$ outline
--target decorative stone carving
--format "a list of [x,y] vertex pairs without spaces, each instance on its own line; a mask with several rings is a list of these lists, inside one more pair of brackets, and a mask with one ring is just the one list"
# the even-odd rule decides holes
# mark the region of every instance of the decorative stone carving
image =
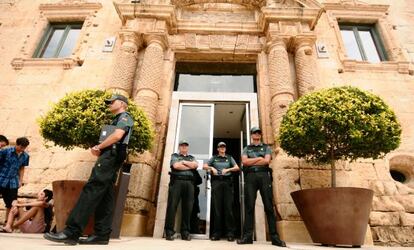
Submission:
[[120,36],[122,43],[116,55],[112,74],[109,82],[107,88],[118,91],[120,90],[124,95],[130,96],[132,91],[136,68],[137,66],[137,58],[138,50],[142,42],[142,40],[135,32],[131,31],[124,31],[120,33]]
[[[262,7],[266,5],[266,0],[220,0],[218,1],[214,1],[214,3],[223,3],[238,4],[248,6],[254,8],[258,8]],[[209,0],[171,0],[172,4],[180,7],[189,5],[198,4],[208,3],[212,2]]]
[[307,93],[315,89],[318,81],[315,58],[313,52],[313,45],[315,41],[315,37],[311,36],[312,37],[296,37],[295,42],[295,57],[296,75],[296,79],[298,88],[299,96],[305,95]]

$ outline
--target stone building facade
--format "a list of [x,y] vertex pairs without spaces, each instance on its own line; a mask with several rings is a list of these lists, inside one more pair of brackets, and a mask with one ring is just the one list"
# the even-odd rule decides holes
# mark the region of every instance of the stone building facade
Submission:
[[[362,159],[354,163],[341,163],[338,172],[338,186],[364,187],[373,189],[375,193],[367,238],[367,244],[414,246],[414,115],[412,109],[414,105],[414,6],[411,0],[214,0],[152,0],[130,1],[95,0],[0,0],[0,128],[0,132],[13,140],[22,135],[29,136],[31,160],[24,179],[25,184],[19,191],[21,197],[30,197],[56,180],[69,179],[87,179],[95,159],[85,150],[66,151],[57,147],[46,148],[38,131],[37,119],[50,108],[50,103],[56,102],[68,92],[89,88],[108,89],[125,94],[142,107],[152,122],[156,135],[153,149],[133,159],[132,173],[122,228],[122,235],[161,237],[168,186],[168,159],[177,137],[177,116],[181,101],[250,101],[250,125],[260,125],[264,133],[264,141],[272,145],[274,153],[271,165],[273,169],[275,206],[281,219],[278,223],[279,232],[286,241],[307,243],[310,239],[289,194],[294,190],[329,186],[330,174],[327,166],[313,166],[301,160],[286,156],[275,142],[280,122],[290,103],[308,92],[322,88],[345,85],[357,86],[380,96],[394,109],[403,128],[402,142],[399,148],[380,160]],[[206,97],[201,93],[181,98],[176,88],[178,72],[187,65],[209,65],[233,65],[238,73],[243,73],[243,65],[253,65],[255,90],[253,95],[219,93],[214,97]],[[373,27],[383,54],[379,62],[354,59],[349,50],[349,40],[345,39],[344,25],[352,26],[352,33],[359,27]],[[70,52],[64,56],[47,56],[40,44],[52,42],[44,38],[51,24],[67,24],[82,23]],[[265,239],[264,217],[259,212],[256,216],[256,233],[258,239]],[[400,177],[399,182],[393,179],[390,172]],[[359,45],[366,40],[357,38]],[[369,60],[370,53],[366,51],[365,55]]]

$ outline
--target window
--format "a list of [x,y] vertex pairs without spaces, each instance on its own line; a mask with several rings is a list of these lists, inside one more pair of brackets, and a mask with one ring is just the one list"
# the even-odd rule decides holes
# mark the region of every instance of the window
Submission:
[[70,24],[51,24],[34,55],[35,58],[65,58],[70,56],[77,42],[82,27],[82,23],[72,23]]
[[224,63],[222,62],[218,63],[184,62],[177,62],[176,67],[176,79],[174,89],[174,91],[187,92],[217,92],[250,93],[257,93],[256,84],[256,64],[248,63]]
[[373,25],[340,25],[340,29],[343,40],[346,50],[348,58],[353,59],[359,61],[367,61],[372,63],[376,63],[387,60],[386,58],[383,47],[375,28]]
[[185,91],[206,92],[238,92],[255,93],[255,79],[254,75],[207,75],[178,74],[177,79],[175,91],[180,91],[187,92]]

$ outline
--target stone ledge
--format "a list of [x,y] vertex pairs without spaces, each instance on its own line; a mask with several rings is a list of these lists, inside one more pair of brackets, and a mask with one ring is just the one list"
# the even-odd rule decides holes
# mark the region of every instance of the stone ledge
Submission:
[[69,58],[50,58],[46,59],[42,58],[14,58],[11,63],[12,66],[14,70],[20,70],[24,68],[25,67],[54,67],[66,69],[70,69],[76,66],[81,66],[83,62],[79,59]]
[[346,59],[342,61],[343,67],[338,69],[338,73],[349,72],[363,71],[378,72],[397,72],[403,74],[408,74],[413,75],[414,71],[410,67],[410,61],[386,61],[379,63],[371,63],[363,61],[358,61]]

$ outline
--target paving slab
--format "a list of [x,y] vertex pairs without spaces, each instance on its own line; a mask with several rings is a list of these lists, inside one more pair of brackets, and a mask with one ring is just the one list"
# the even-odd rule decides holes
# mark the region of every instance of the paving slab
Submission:
[[[199,240],[183,241],[179,239],[172,241],[167,241],[164,239],[158,239],[147,237],[123,237],[120,239],[111,240],[109,245],[101,246],[85,245],[67,246],[63,244],[55,243],[45,240],[41,234],[26,234],[16,233],[10,234],[0,233],[0,250],[55,250],[78,249],[86,249],[90,250],[99,249],[122,250],[207,250],[255,250],[253,249],[262,250],[289,249],[302,250],[351,249],[355,248],[343,248],[325,247],[314,245],[294,243],[288,243],[288,248],[282,248],[270,245],[270,242],[256,242],[252,245],[238,245],[234,242],[228,242],[224,240],[220,241]],[[389,250],[406,250],[410,248],[398,247],[363,246],[361,249],[368,250],[374,250],[378,249]]]

